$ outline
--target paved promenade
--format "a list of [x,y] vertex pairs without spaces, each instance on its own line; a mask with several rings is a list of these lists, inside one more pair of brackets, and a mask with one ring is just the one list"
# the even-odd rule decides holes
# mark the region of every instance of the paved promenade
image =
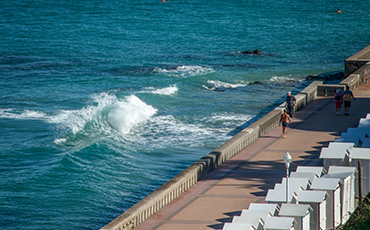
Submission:
[[282,132],[281,127],[276,128],[235,156],[230,160],[209,174],[177,199],[165,207],[139,226],[134,230],[146,230],[150,229],[167,230],[175,230],[222,229],[225,222],[231,222],[233,216],[240,215],[242,209],[248,208],[250,203],[264,202],[268,189],[272,189],[276,183],[280,182],[286,173],[283,157],[288,151],[292,156],[291,171],[295,171],[297,166],[322,166],[322,162],[318,158],[322,147],[327,147],[329,143],[346,131],[348,127],[357,127],[359,119],[365,117],[370,111],[370,84],[364,84],[353,91],[357,100],[353,102],[350,111],[350,116],[345,116],[343,107],[340,116],[336,116],[334,105],[331,98],[320,98],[310,103],[307,107],[296,113],[293,117],[293,123],[289,126],[286,139],[281,138]]

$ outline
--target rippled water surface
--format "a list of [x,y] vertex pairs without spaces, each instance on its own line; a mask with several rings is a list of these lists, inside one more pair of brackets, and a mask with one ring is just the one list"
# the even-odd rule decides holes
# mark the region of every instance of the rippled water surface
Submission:
[[[251,122],[257,119],[283,101],[287,91],[298,92],[307,85],[306,76],[343,71],[345,59],[370,44],[370,36],[366,25],[370,25],[370,11],[367,0],[317,2],[297,1],[181,1],[172,0],[164,3],[157,1],[96,0],[82,1],[15,1],[3,1],[0,10],[0,191],[0,229],[99,229],[194,162],[222,144]],[[243,54],[256,49],[261,50],[260,54]],[[335,13],[340,7],[342,14]],[[249,84],[258,81],[263,84]]]

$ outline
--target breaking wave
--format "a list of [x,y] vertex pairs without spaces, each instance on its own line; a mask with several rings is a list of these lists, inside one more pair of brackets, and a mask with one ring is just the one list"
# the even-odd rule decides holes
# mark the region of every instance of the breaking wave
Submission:
[[176,94],[174,93],[178,92],[178,88],[176,84],[174,85],[172,85],[168,87],[159,89],[155,89],[154,87],[150,87],[146,88],[145,93],[149,93],[162,95],[166,95],[170,96]]
[[95,106],[90,106],[77,110],[62,111],[59,115],[50,118],[50,122],[60,124],[62,128],[69,129],[75,134],[84,128],[89,122],[92,126],[107,129],[107,125],[116,130],[124,134],[129,133],[132,128],[136,125],[147,120],[157,112],[157,110],[151,106],[146,104],[137,97],[133,95],[129,96],[123,100],[118,99],[115,95],[109,95],[103,92],[102,94],[93,96],[94,101],[98,104]]

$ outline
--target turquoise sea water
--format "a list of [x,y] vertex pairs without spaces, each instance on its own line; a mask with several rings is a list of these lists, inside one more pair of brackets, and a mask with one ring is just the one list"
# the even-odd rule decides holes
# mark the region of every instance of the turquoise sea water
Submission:
[[[226,0],[172,1],[164,3],[146,0],[86,1],[15,1],[2,1],[0,12],[0,223],[1,229],[99,229],[194,162],[229,139],[243,127],[264,114],[283,101],[287,91],[298,92],[308,84],[304,79],[309,75],[343,71],[345,59],[370,44],[370,9],[368,0],[336,1],[236,1]],[[259,55],[248,55],[241,52],[257,49],[263,52]],[[263,84],[248,84],[260,80]],[[335,13],[340,7],[342,14]]]

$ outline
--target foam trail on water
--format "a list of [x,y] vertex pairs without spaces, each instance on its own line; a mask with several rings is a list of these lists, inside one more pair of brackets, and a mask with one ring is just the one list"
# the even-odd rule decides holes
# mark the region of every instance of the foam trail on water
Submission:
[[242,83],[238,83],[234,84],[220,81],[216,80],[217,81],[212,80],[208,80],[207,82],[210,86],[203,85],[204,88],[210,90],[225,89],[229,89],[241,87],[244,87],[248,85],[249,84],[244,82]]
[[17,112],[13,110],[15,109],[1,109],[0,112],[0,117],[3,118],[13,119],[28,120],[41,120],[46,118],[47,117],[45,113],[38,111],[25,110],[22,112]]
[[171,95],[175,94],[178,90],[177,86],[176,85],[172,85],[172,86],[166,88],[160,89],[158,89],[154,91],[153,90],[153,94],[167,95]]
[[277,77],[279,76],[272,76],[269,81],[272,83],[277,83],[294,82],[301,82],[304,80],[302,79],[293,78],[290,74],[288,77],[283,76]]
[[178,88],[176,84],[168,87],[159,89],[155,89],[154,87],[147,87],[145,91],[142,92],[146,93],[149,93],[161,95],[166,95],[170,96],[176,94],[174,93],[178,92]]
[[170,76],[180,77],[184,78],[197,76],[204,75],[215,72],[212,68],[208,67],[196,66],[177,66],[179,67],[168,69],[156,67],[153,71],[158,73],[162,73],[167,75]]

